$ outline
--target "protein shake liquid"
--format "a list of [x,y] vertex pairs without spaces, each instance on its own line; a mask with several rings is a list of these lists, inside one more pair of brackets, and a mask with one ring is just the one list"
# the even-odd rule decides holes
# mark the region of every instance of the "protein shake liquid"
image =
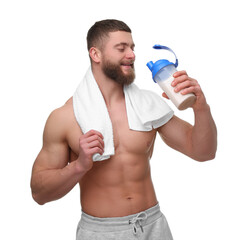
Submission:
[[[195,95],[191,93],[184,95],[183,95],[179,92],[175,92],[174,89],[171,84],[174,79],[173,74],[177,71],[176,67],[178,66],[178,59],[176,58],[176,62],[174,63],[167,61],[169,60],[163,59],[159,60],[154,63],[151,61],[147,63],[148,68],[151,70],[153,77],[154,82],[158,83],[159,85],[162,89],[167,95],[173,103],[179,110],[183,110],[193,105],[193,104],[196,100],[196,96]],[[167,47],[159,45],[155,45],[154,48],[157,49],[165,49],[171,51],[176,56],[174,52],[170,49]]]

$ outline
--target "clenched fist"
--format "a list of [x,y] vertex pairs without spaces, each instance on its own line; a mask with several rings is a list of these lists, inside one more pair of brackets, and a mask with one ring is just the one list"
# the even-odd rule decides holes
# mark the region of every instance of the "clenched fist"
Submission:
[[102,134],[99,132],[94,130],[90,130],[90,131],[80,137],[79,142],[79,155],[77,160],[80,166],[86,171],[90,170],[91,169],[93,165],[93,161],[92,156],[97,153],[101,155],[104,153],[104,143]]

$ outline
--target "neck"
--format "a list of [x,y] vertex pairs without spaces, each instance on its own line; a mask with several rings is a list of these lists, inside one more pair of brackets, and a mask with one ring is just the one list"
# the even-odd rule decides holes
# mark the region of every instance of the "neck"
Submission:
[[123,86],[117,83],[113,80],[104,75],[103,71],[99,68],[93,67],[92,65],[92,71],[95,79],[98,85],[106,103],[107,107],[111,106],[113,103],[118,101],[124,99]]

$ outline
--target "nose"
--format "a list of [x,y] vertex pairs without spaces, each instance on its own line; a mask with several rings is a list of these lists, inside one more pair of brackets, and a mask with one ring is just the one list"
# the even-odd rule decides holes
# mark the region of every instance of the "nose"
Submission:
[[127,51],[126,56],[127,59],[130,59],[135,60],[135,54],[133,49],[129,48]]

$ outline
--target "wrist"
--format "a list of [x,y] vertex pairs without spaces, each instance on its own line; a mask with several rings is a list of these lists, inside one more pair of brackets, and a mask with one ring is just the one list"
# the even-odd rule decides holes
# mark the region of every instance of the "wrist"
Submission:
[[83,165],[82,165],[78,159],[73,162],[75,171],[75,174],[82,175],[84,175],[88,170],[85,169]]
[[209,111],[210,109],[209,105],[208,105],[205,97],[203,94],[199,96],[197,96],[197,100],[196,101],[192,107],[193,111],[196,112],[200,112]]
[[210,107],[205,101],[205,104],[196,105],[192,106],[192,108],[195,113],[198,112],[205,112],[210,111]]

